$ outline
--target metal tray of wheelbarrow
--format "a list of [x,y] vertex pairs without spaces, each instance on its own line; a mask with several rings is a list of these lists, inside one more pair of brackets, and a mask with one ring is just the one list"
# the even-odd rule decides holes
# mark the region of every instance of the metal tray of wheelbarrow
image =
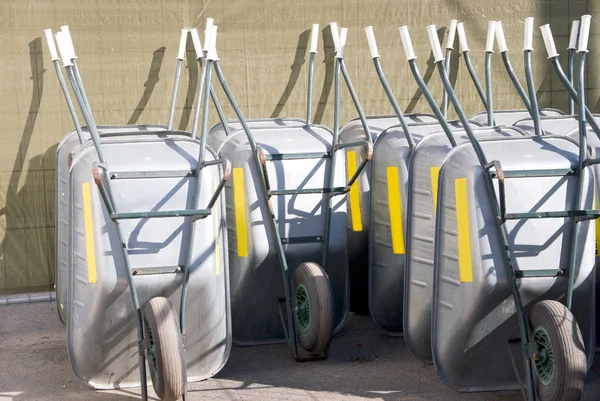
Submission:
[[[540,117],[541,127],[546,135],[565,135],[572,130],[578,127],[578,119],[577,115],[564,115],[560,116],[544,116]],[[515,122],[513,126],[517,127],[527,132],[533,133],[535,130],[533,119],[529,116],[528,118],[524,118]],[[594,114],[594,119],[600,124],[600,115]]]
[[[324,206],[328,195],[319,194],[283,195],[271,198],[272,211],[268,207],[267,200],[263,197],[258,174],[262,174],[254,162],[247,135],[244,130],[237,130],[229,135],[218,149],[218,156],[230,160],[233,171],[233,178],[226,183],[227,223],[228,227],[233,342],[239,345],[251,345],[286,342],[279,312],[278,300],[285,298],[284,283],[277,252],[275,240],[269,226],[272,213],[275,217],[284,246],[288,266],[293,269],[302,262],[313,261],[320,263],[322,254],[322,243],[316,240],[325,232]],[[285,158],[286,154],[331,152],[332,134],[327,127],[312,126],[250,129],[256,142],[262,149],[266,157],[276,157],[267,166],[271,189],[326,187],[328,174],[332,164],[330,158],[294,160]],[[330,262],[326,270],[333,290],[335,319],[334,332],[338,332],[344,325],[348,312],[348,258],[346,234],[346,196],[335,196],[332,202],[330,245],[328,255]],[[340,187],[346,185],[343,153],[339,153],[335,164],[336,172],[333,186]],[[295,243],[295,238],[306,242],[306,238],[316,238],[312,243]]]
[[[306,126],[306,120],[299,118],[257,118],[244,120],[250,129],[274,128],[293,127],[301,127]],[[227,132],[222,122],[219,122],[208,130],[207,144],[216,150],[225,140],[227,136]],[[243,129],[242,123],[238,120],[234,119],[226,121],[227,127],[230,134],[236,131]]]
[[[433,294],[433,285],[435,226],[438,180],[440,167],[448,153],[453,149],[445,133],[441,132],[426,137],[419,141],[410,158],[408,169],[409,178],[408,183],[406,260],[405,258],[403,333],[408,348],[414,356],[425,361],[431,361],[431,306]],[[498,127],[475,128],[473,132],[477,139],[481,141],[506,137],[518,137],[528,135],[518,128]],[[464,131],[457,130],[452,133],[458,145],[469,141]]]
[[[434,363],[438,374],[445,384],[460,391],[486,391],[515,389],[519,387],[516,371],[524,383],[524,363],[514,299],[512,293],[512,278],[507,275],[506,260],[490,192],[487,188],[483,171],[470,143],[458,146],[449,153],[441,167],[439,177],[435,248],[432,347]],[[506,222],[509,248],[516,268],[523,271],[553,270],[568,267],[570,231],[570,218],[511,220]],[[576,168],[578,164],[578,144],[570,138],[545,136],[484,141],[480,143],[488,160],[500,160],[504,172],[512,170],[547,170]],[[576,176],[510,178],[505,180],[506,209],[512,212],[580,209],[572,203],[577,180]],[[576,255],[572,311],[581,330],[588,361],[593,357],[594,285],[594,238],[593,221],[579,222],[580,240]],[[533,304],[544,299],[558,299],[566,293],[567,278],[518,278],[520,293],[527,313]],[[582,208],[589,209],[593,206],[594,184],[590,168],[581,175],[584,185]],[[493,181],[497,193],[497,180]]]
[[[73,160],[70,172],[70,214],[71,232],[82,233],[69,237],[69,250],[67,336],[68,355],[74,372],[91,386],[100,389],[140,386],[137,349],[136,313],[132,300],[116,225],[111,221],[91,172],[98,157],[95,148],[88,142]],[[187,323],[186,352],[188,381],[197,381],[213,376],[225,365],[231,349],[231,329],[224,197],[220,196],[209,218],[197,220],[188,288],[186,309]],[[184,172],[195,171],[201,142],[180,132],[170,132],[162,138],[139,138],[134,141],[105,141],[102,145],[107,162],[116,178],[111,183],[116,204],[122,205],[120,211],[151,211],[188,209],[195,191],[195,176]],[[185,261],[190,228],[188,217],[130,220],[120,221],[140,300],[142,307],[151,297],[162,296],[170,299],[175,310],[179,311],[183,274],[175,272]],[[207,204],[220,180],[221,167],[214,166],[203,169],[200,204]],[[172,177],[144,178],[144,172],[179,172]],[[136,274],[136,268],[155,268],[157,274]],[[207,147],[204,161],[215,160],[215,153]]]
[[[531,117],[531,113],[526,109],[520,109],[516,110],[494,110],[493,113],[494,119],[496,126],[511,126],[517,121]],[[566,114],[559,109],[549,108],[540,109],[540,116],[562,116]],[[487,125],[487,111],[477,113],[470,119]]]
[[[368,274],[370,315],[378,327],[392,333],[402,332],[405,251],[404,232],[406,225],[405,207],[407,200],[408,164],[411,152],[402,127],[398,124],[387,129],[380,135],[374,145],[373,155],[370,172],[370,192],[362,196],[370,199],[368,243],[369,253]],[[425,137],[441,130],[440,123],[411,124],[411,133],[416,144]],[[457,120],[448,124],[454,129],[460,129],[462,125]],[[470,126],[481,127],[479,123],[472,122]]]
[[[354,299],[360,310],[368,308],[368,222],[370,206],[369,191],[370,164],[367,163],[362,174],[357,179],[352,186],[348,195],[348,245],[350,265],[349,267],[351,300]],[[365,117],[374,143],[380,134],[388,128],[399,124],[398,116],[394,115],[373,115]],[[365,133],[361,119],[356,118],[347,122],[340,130],[340,143],[350,143],[365,140]],[[361,147],[346,150],[347,163],[346,168],[346,175],[349,180],[366,157],[366,150]],[[408,125],[423,123],[437,123],[435,115],[416,113],[403,115]]]
[[[55,236],[56,240],[55,271],[55,285],[58,315],[61,322],[66,323],[67,304],[66,299],[67,290],[66,285],[67,280],[66,275],[68,259],[68,237],[70,230],[68,226],[69,172],[71,161],[77,151],[83,147],[75,129],[63,137],[59,143],[56,151],[55,184],[56,197],[55,206]],[[118,125],[114,126],[97,126],[100,138],[128,135],[141,135],[165,131],[167,126],[159,125]],[[90,140],[89,127],[81,127],[85,142]]]

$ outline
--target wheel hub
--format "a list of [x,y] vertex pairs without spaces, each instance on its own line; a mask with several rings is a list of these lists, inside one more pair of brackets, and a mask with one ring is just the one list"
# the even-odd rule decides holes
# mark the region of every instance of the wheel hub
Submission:
[[155,351],[155,345],[152,331],[149,326],[148,328],[148,358],[150,363],[150,367],[153,371],[155,373],[158,371],[156,354]]
[[304,334],[308,332],[310,325],[310,302],[307,289],[303,284],[299,284],[296,289],[296,318],[299,330]]
[[552,381],[554,373],[554,359],[552,345],[547,331],[543,327],[539,326],[533,330],[532,337],[532,343],[537,351],[533,355],[533,359],[536,373],[542,383],[546,385],[550,384]]

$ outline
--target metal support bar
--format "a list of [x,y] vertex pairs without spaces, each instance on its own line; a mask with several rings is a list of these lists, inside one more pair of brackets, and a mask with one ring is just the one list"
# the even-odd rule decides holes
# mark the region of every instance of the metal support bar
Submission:
[[309,61],[308,84],[307,93],[306,124],[311,126],[312,120],[312,103],[313,87],[314,69],[315,57],[315,53],[311,52]]
[[[372,138],[369,126],[366,120],[366,117],[363,110],[355,91],[346,68],[344,60],[340,59],[335,59],[339,61],[341,73],[343,76],[348,89],[362,124],[365,135],[367,140],[372,142]],[[334,139],[333,143],[334,145],[338,143],[337,139]],[[338,100],[339,102],[339,95]]]
[[330,188],[309,188],[305,189],[301,188],[295,189],[291,189],[269,190],[269,196],[276,195],[289,195],[312,194],[331,194],[335,195],[347,193],[349,187],[332,187]]
[[[579,111],[578,115],[579,129],[579,170],[581,173],[578,178],[576,192],[574,198],[574,203],[573,207],[577,209],[582,209],[582,202],[584,186],[583,173],[584,163],[587,157],[587,138],[586,115],[583,111],[586,110],[585,95],[585,71],[586,51],[579,52],[579,63],[578,67],[579,73],[578,79]],[[577,262],[578,252],[575,251],[578,249],[578,219],[573,219],[571,223],[571,237],[569,266],[568,271],[573,272]],[[569,275],[566,298],[566,307],[571,310],[574,287],[574,274]],[[600,211],[594,211],[596,215],[600,215]]]
[[290,244],[299,244],[316,243],[320,243],[324,241],[323,237],[321,236],[309,236],[305,237],[287,237],[281,238],[282,243],[287,245]]
[[530,112],[534,123],[535,135],[539,136],[542,135],[542,131],[539,112],[538,104],[531,63],[531,50],[524,50],[524,59],[526,78],[528,88],[530,104]]
[[[447,48],[446,51],[444,63],[447,74],[450,75],[450,71],[451,59],[452,48]],[[446,91],[444,87],[443,92],[442,106],[441,108],[442,114],[446,119],[447,117],[448,101],[448,96]]]
[[415,145],[414,139],[409,129],[408,125],[400,108],[393,94],[393,92],[383,72],[379,61],[379,57],[374,57],[373,59],[376,70],[381,83],[388,98],[401,125],[408,143],[410,150],[414,149]]
[[493,112],[493,101],[492,90],[491,67],[491,62],[492,52],[486,52],[485,63],[485,73],[486,93],[486,97],[487,101],[486,105],[487,117],[487,122],[488,126],[494,126],[495,122]]
[[598,137],[600,138],[600,127],[588,107],[584,105],[584,107],[579,106],[578,94],[574,87],[570,84],[562,69],[558,56],[551,58],[554,68],[555,72],[568,93],[570,97],[579,107],[579,115],[585,110],[585,115],[586,121],[592,128]]
[[524,105],[527,110],[531,115],[531,105],[527,95],[520,82],[510,62],[508,55],[508,51],[504,51],[506,52],[502,52],[502,58],[507,72]]
[[474,84],[482,102],[487,111],[487,99],[479,80],[478,79],[473,66],[470,57],[468,50],[463,52],[463,56],[465,61],[466,66]]
[[552,218],[564,218],[587,217],[592,219],[600,217],[600,211],[596,210],[572,210],[570,211],[559,211],[537,212],[509,213],[505,214],[504,220],[529,219]]
[[133,212],[113,213],[110,215],[111,219],[115,221],[120,220],[135,219],[158,218],[189,217],[187,216],[199,217],[203,218],[209,216],[211,213],[211,211],[207,209],[181,209],[183,210],[161,211],[139,212]]
[[157,267],[145,267],[137,268],[133,269],[132,274],[135,276],[143,275],[164,274],[169,274],[180,273],[184,270],[185,266],[161,266]]
[[136,179],[159,178],[176,178],[195,177],[196,173],[194,170],[181,170],[177,171],[154,171],[132,172],[111,172],[110,180],[131,179]]
[[567,272],[562,269],[542,269],[538,270],[516,270],[516,278],[547,278],[564,276]]
[[[557,177],[577,175],[578,170],[569,168],[570,169],[560,169],[538,170],[519,170],[503,171],[504,178],[516,178],[527,177],[531,178],[536,177]],[[491,172],[492,178],[497,178],[496,172]]]
[[55,67],[56,73],[68,107],[70,113],[75,126],[76,131],[79,139],[80,144],[84,144],[84,139],[81,125],[78,119],[74,106],[70,97],[66,83],[62,74],[58,60],[54,60],[53,63]]
[[278,154],[264,154],[265,160],[270,161],[293,160],[323,159],[330,158],[332,153],[328,152],[310,152],[308,153],[300,153]]
[[[567,70],[568,78],[570,85],[574,85],[574,61],[576,50],[577,49],[569,49],[568,52],[568,66]],[[569,97],[569,104],[568,108],[569,112],[569,115],[573,115],[575,112],[575,108],[574,107],[575,103],[573,98]]]
[[455,147],[457,143],[452,132],[452,130],[449,125],[436,103],[428,89],[427,86],[418,70],[418,68],[414,59],[409,60],[409,65],[411,69],[413,75],[420,89],[428,104],[432,110],[451,144],[452,147]]

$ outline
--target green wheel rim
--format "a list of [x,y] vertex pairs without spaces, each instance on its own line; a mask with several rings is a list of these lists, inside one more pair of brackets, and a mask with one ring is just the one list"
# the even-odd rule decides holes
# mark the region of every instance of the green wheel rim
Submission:
[[149,365],[153,372],[156,377],[158,369],[157,364],[157,360],[155,350],[155,344],[152,331],[150,327],[148,325],[147,329],[148,335],[148,353]]
[[298,327],[301,333],[305,334],[308,332],[310,325],[310,302],[308,292],[306,288],[303,284],[298,284],[296,291],[296,303],[297,307],[296,314],[296,318]]
[[537,350],[537,358],[534,358],[535,369],[538,377],[544,385],[548,385],[552,382],[554,374],[554,358],[552,345],[547,331],[543,327],[539,326],[534,329],[532,336],[533,340],[532,341]]

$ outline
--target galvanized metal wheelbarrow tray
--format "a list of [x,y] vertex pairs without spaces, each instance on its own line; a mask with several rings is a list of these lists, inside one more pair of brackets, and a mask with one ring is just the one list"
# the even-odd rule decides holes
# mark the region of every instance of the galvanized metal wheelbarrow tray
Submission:
[[[55,232],[57,244],[55,258],[56,256],[55,289],[56,289],[59,319],[66,324],[66,310],[67,306],[66,299],[66,274],[68,258],[68,234],[70,230],[68,226],[68,171],[74,156],[86,142],[91,139],[90,130],[88,126],[80,126],[78,118],[68,93],[67,87],[59,67],[56,72],[71,115],[76,128],[64,136],[57,146],[55,173],[56,195],[55,210],[57,223]],[[179,83],[182,62],[185,58],[185,46],[188,34],[188,29],[182,29],[177,59],[177,64],[172,99],[168,121],[167,125],[153,124],[145,124],[101,126],[96,127],[101,138],[128,135],[138,136],[159,131],[172,130],[172,123]],[[84,102],[84,107],[91,109],[83,85],[78,85],[81,80],[75,57],[73,63],[73,69],[77,80],[75,90],[79,91]],[[65,24],[60,31],[70,40],[69,28]],[[47,40],[52,40],[50,30],[46,30]]]
[[[295,360],[310,360],[327,358],[332,335],[343,326],[348,310],[348,256],[346,236],[346,208],[344,196],[363,169],[365,161],[347,183],[344,177],[344,159],[342,150],[347,147],[373,147],[368,139],[350,144],[339,144],[339,100],[340,72],[343,67],[343,50],[347,30],[343,28],[340,36],[336,65],[334,130],[310,123],[310,105],[305,124],[285,118],[283,127],[276,121],[256,120],[251,124],[246,121],[226,82],[217,60],[209,64],[209,70],[213,68],[243,130],[231,130],[229,135],[218,134],[208,140],[221,156],[232,159],[233,181],[225,187],[229,208],[228,219],[231,267],[233,328],[234,342],[243,345],[287,341]],[[311,67],[316,49],[317,25],[313,25],[311,48]],[[272,268],[277,265],[281,267],[283,286],[277,271]],[[222,120],[218,132],[232,124]]]
[[[594,234],[590,220],[600,216],[600,211],[592,209],[594,186],[592,171],[586,167],[598,162],[588,158],[585,129],[581,129],[579,144],[567,137],[541,136],[539,129],[533,137],[478,142],[470,126],[465,129],[471,143],[458,146],[449,153],[441,167],[439,175],[434,267],[433,336],[433,357],[437,372],[446,384],[461,391],[482,391],[515,388],[525,376],[528,400],[549,400],[562,393],[561,399],[576,400],[581,396],[588,364],[593,353],[594,289]],[[461,120],[467,120],[445,74],[442,54],[433,24],[427,28],[442,81]],[[533,31],[533,18],[525,20],[525,63],[530,62]],[[539,118],[534,86],[529,85],[534,118]],[[587,39],[580,43],[580,69],[584,66]],[[521,342],[521,354],[514,355],[509,346],[513,342]],[[581,72],[579,105],[584,105],[583,76]],[[586,126],[583,112],[580,116],[580,129]],[[403,41],[406,47],[407,29],[404,27]],[[584,18],[589,34],[589,15]],[[514,360],[522,361],[520,370]],[[563,299],[566,305],[556,300]]]
[[[110,388],[142,385],[142,399],[147,400],[147,367],[159,399],[173,400],[185,397],[188,380],[200,380],[214,375],[226,363],[231,347],[231,332],[228,270],[223,197],[219,196],[230,174],[230,165],[227,160],[217,159],[204,140],[195,139],[197,118],[192,133],[161,131],[153,138],[138,135],[134,141],[126,136],[116,136],[101,143],[89,104],[82,96],[83,86],[73,67],[74,52],[61,31],[56,36],[65,68],[91,135],[91,141],[85,142],[72,161],[69,171],[70,202],[69,213],[71,232],[69,238],[67,340],[70,361],[75,372],[95,388]],[[47,32],[50,53],[56,66],[58,59],[51,32]],[[204,102],[203,132],[205,138],[208,113],[208,85]],[[198,110],[203,86],[201,82],[198,89]],[[153,223],[155,218],[162,218],[159,230]],[[187,297],[194,302],[186,313]],[[126,351],[137,346],[137,355]],[[134,210],[121,212],[122,205]],[[180,306],[173,306],[176,297],[180,302]],[[201,203],[208,205],[204,209],[198,208]],[[194,328],[189,335],[186,328]]]

